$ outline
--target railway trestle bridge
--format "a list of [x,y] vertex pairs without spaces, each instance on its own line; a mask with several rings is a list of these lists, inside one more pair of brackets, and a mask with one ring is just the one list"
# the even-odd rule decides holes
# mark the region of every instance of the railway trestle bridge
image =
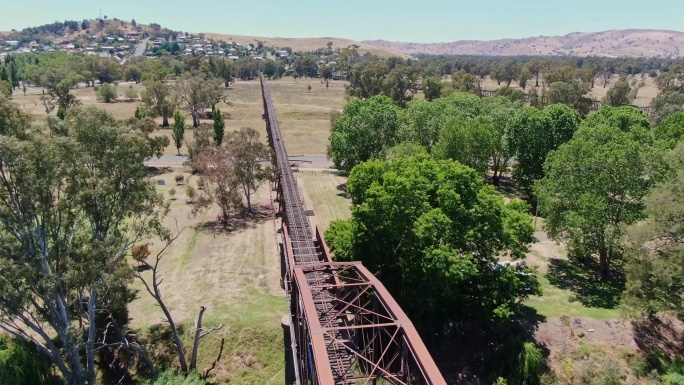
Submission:
[[282,225],[279,232],[281,279],[287,295],[289,312],[284,322],[285,340],[286,384],[308,385],[395,384],[413,384],[446,385],[445,381],[413,325],[404,312],[379,280],[359,262],[334,262],[319,227],[312,229],[289,160],[266,82],[262,74],[260,78],[269,145],[273,151],[272,162],[276,172],[276,188]]

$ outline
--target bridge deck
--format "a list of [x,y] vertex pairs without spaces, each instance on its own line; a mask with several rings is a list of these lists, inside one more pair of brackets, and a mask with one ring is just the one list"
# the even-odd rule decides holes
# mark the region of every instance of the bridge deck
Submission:
[[330,385],[346,385],[367,383],[412,384],[446,384],[435,364],[413,326],[399,306],[378,280],[358,262],[334,263],[318,227],[314,236],[289,160],[270,95],[262,75],[261,82],[268,139],[273,152],[273,163],[277,173],[278,198],[283,221],[283,280],[288,296],[293,345],[293,358],[297,384]]

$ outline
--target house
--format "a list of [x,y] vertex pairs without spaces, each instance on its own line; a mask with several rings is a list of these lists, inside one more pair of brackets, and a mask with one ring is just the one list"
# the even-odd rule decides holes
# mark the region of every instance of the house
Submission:
[[234,55],[230,55],[232,56],[228,56],[228,60],[229,59],[234,61],[239,59],[239,57]]
[[13,40],[6,40],[5,43],[10,46],[15,46],[19,44],[19,41]]

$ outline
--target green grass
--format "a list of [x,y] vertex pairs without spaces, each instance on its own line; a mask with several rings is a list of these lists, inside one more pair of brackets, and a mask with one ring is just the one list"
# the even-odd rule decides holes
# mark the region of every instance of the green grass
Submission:
[[[284,376],[283,345],[283,332],[280,321],[286,306],[284,297],[265,294],[255,290],[246,296],[222,307],[208,309],[203,319],[203,328],[209,328],[221,326],[223,327],[204,337],[200,342],[197,369],[203,375],[213,364],[218,359],[214,369],[209,372],[209,379],[215,383],[228,384],[281,384]],[[158,361],[166,362],[170,366],[177,367],[177,360],[171,337],[166,326],[156,325],[144,332],[154,345]],[[194,339],[194,323],[186,322],[178,326],[181,331],[187,360],[189,361]]]
[[307,172],[306,169],[302,169],[297,175],[298,184],[305,198],[308,208],[314,210],[315,216],[311,218],[312,222],[320,225],[322,230],[325,231],[331,222],[338,219],[347,219],[351,217],[351,201],[343,196],[344,192],[337,188],[346,182],[346,178],[332,174],[316,172]]
[[623,318],[623,313],[619,308],[609,309],[590,307],[585,306],[580,302],[576,300],[571,300],[576,296],[572,291],[561,289],[552,285],[545,276],[540,275],[539,279],[542,289],[543,295],[531,297],[524,302],[524,304],[533,308],[541,315],[548,317],[570,316],[575,317],[585,317],[603,320]]

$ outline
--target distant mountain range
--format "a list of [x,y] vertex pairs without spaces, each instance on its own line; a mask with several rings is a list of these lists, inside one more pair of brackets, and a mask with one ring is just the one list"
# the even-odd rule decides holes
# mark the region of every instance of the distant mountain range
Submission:
[[540,56],[565,55],[584,56],[629,57],[679,57],[684,55],[684,32],[660,30],[625,29],[590,33],[578,32],[565,35],[548,37],[544,36],[518,39],[506,39],[486,41],[467,40],[439,43],[418,43],[396,42],[381,40],[367,40],[362,43],[386,50],[408,54],[490,55],[497,56],[531,55]]

